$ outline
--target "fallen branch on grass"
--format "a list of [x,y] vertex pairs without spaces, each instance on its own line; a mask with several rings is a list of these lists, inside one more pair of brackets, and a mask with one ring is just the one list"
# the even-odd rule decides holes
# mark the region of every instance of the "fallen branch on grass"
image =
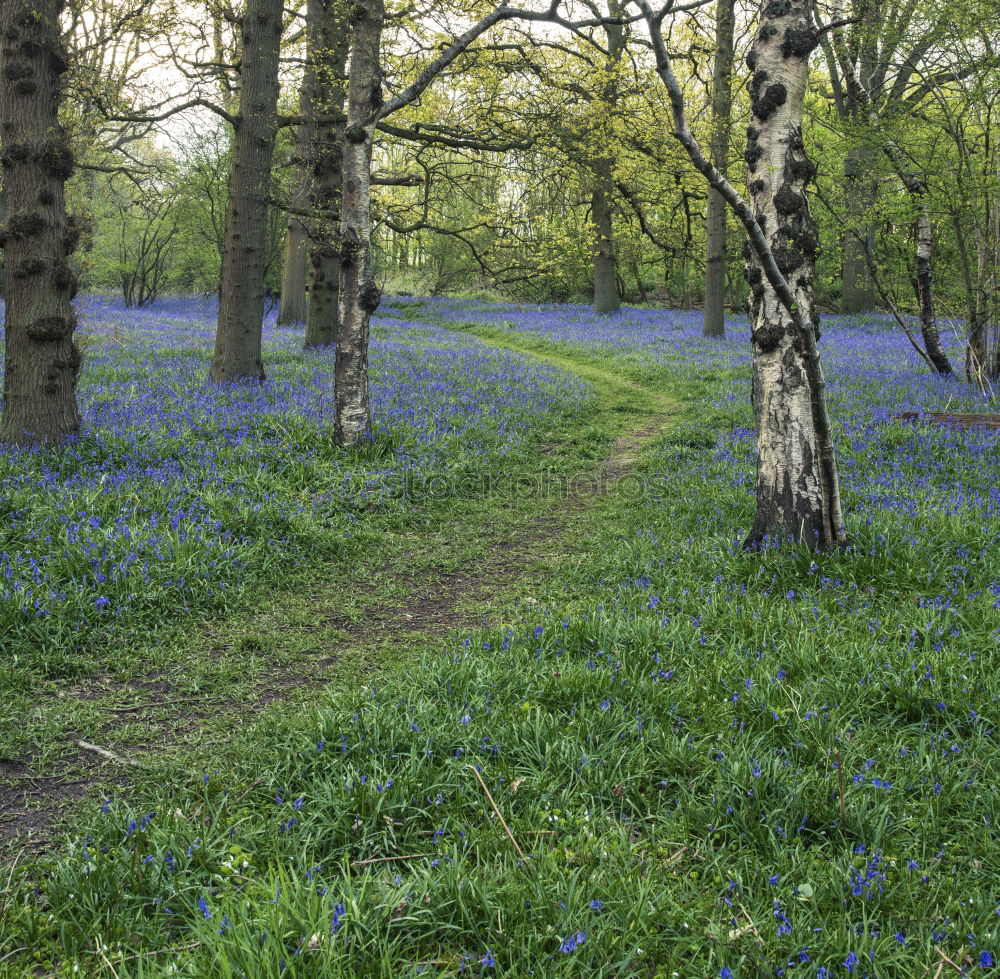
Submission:
[[510,828],[504,819],[497,805],[485,783],[478,769],[474,765],[469,765],[468,768],[473,771],[479,783],[487,797],[496,815],[513,845],[515,850],[522,861],[527,861],[527,858],[517,842]]
[[908,423],[923,423],[963,429],[975,428],[1000,429],[1000,414],[979,414],[936,412],[922,412],[910,411],[901,413],[897,418]]
[[141,767],[141,763],[136,760],[118,755],[109,750],[90,743],[83,740],[77,740],[76,745],[85,750],[93,752],[107,759],[123,765],[137,767]]

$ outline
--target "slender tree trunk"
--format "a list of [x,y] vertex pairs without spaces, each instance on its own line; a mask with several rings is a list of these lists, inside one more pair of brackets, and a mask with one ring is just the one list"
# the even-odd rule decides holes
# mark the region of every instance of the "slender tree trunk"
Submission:
[[[309,256],[309,304],[305,342],[306,348],[329,346],[337,341],[340,319],[341,261],[339,239],[340,232],[345,123],[325,121],[314,125],[314,140],[311,152],[311,190],[310,205],[313,215],[309,230],[311,242]],[[343,112],[346,92],[345,72],[351,33],[341,4],[334,0],[308,0],[307,15],[316,64],[313,105],[317,116],[332,117]]]
[[591,217],[594,257],[594,284],[593,303],[595,312],[601,314],[616,313],[620,308],[620,299],[617,285],[616,262],[613,239],[613,222],[611,210],[611,196],[613,192],[611,161],[602,156],[593,166],[592,173],[595,181],[591,199]]
[[759,31],[749,59],[754,72],[750,87],[752,116],[746,154],[751,205],[774,260],[791,293],[793,308],[779,297],[770,276],[763,274],[760,255],[752,253],[747,275],[752,289],[753,401],[757,425],[758,455],[755,521],[746,546],[759,547],[792,539],[820,549],[844,542],[837,472],[825,403],[825,387],[816,346],[818,323],[813,291],[813,269],[819,251],[816,227],[808,207],[806,189],[815,172],[805,153],[802,135],[803,102],[808,78],[808,55],[815,43],[809,0],[787,0],[780,4],[762,0]]
[[[855,229],[867,241],[869,250],[874,251],[874,233],[871,214],[874,203],[874,184],[871,177],[872,152],[869,147],[862,145],[852,150],[845,161],[846,220],[849,228]],[[864,248],[855,234],[847,233],[844,240],[843,267],[843,287],[841,305],[841,313],[858,313],[876,309],[874,288],[868,274]]]
[[270,176],[277,129],[278,70],[283,7],[282,0],[249,0],[241,23],[242,47],[240,82],[240,113],[236,129],[230,178],[217,331],[211,374],[214,381],[264,380],[261,346]]
[[341,320],[337,341],[335,372],[335,440],[340,445],[356,445],[371,436],[368,379],[368,341],[370,318],[380,303],[381,295],[373,277],[370,216],[371,159],[375,125],[382,104],[380,46],[384,14],[384,0],[365,0],[355,8],[347,99],[347,118],[343,167],[343,217],[341,227]]
[[920,201],[921,209],[916,222],[916,288],[918,300],[921,332],[928,358],[937,373],[944,375],[952,375],[952,368],[948,358],[941,344],[936,315],[933,280],[933,233],[926,198],[922,193]]
[[[735,0],[716,0],[715,25],[715,53],[713,79],[711,161],[721,174],[726,175],[731,136],[732,93],[731,84],[734,52]],[[703,334],[708,337],[724,337],[727,242],[727,206],[723,197],[713,188],[709,188],[706,230],[707,248]]]
[[[296,213],[290,213],[287,218],[280,303],[277,325],[284,326],[305,322],[307,313],[306,280],[306,268],[308,252],[308,233],[302,214],[308,204],[310,193],[310,161],[313,140],[312,127],[308,122],[298,126],[292,156],[294,169],[293,190],[290,203]],[[311,112],[313,77],[313,56],[307,39],[307,52],[300,94],[299,114],[308,119]]]
[[75,392],[81,359],[73,339],[76,321],[72,304],[76,277],[67,263],[80,231],[67,220],[64,185],[74,168],[74,158],[60,123],[61,77],[67,66],[59,22],[64,0],[4,0],[0,5],[0,119],[6,219],[0,232],[6,275],[6,297],[4,399],[0,438],[9,444],[57,443],[78,433],[80,424]]

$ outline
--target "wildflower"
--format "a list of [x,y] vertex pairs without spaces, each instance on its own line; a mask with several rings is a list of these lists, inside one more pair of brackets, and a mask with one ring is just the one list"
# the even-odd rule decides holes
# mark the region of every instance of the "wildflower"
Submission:
[[487,948],[484,955],[480,960],[480,964],[488,968],[495,968],[496,963],[495,958],[491,950]]
[[198,899],[197,905],[203,916],[206,920],[211,918],[212,914],[208,906],[207,900],[203,896]]
[[599,911],[602,909],[602,902],[598,899],[594,899],[589,902],[589,906],[592,910]]
[[563,940],[560,945],[560,951],[566,955],[574,951],[586,941],[586,935],[583,931],[578,931]]
[[982,950],[980,954],[979,965],[983,968],[989,968],[994,966],[994,960],[992,954],[986,950]]

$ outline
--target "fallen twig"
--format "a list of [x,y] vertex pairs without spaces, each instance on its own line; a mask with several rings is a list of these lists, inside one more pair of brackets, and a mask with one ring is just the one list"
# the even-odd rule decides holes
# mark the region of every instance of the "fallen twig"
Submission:
[[81,748],[95,753],[107,759],[120,764],[137,767],[141,767],[140,762],[133,759],[120,756],[109,750],[82,740],[77,740],[76,745]]
[[934,948],[937,953],[943,961],[942,965],[945,963],[956,969],[959,973],[964,975],[964,970],[943,952],[939,947],[935,945]]
[[466,766],[473,771],[479,783],[490,802],[493,809],[496,815],[513,845],[515,850],[522,861],[527,861],[527,858],[517,842],[510,828],[504,819],[488,788],[485,783],[478,769],[472,765]]

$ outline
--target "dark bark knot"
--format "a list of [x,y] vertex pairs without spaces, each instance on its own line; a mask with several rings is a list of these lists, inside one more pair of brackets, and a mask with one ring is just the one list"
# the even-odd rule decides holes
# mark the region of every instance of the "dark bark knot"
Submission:
[[787,89],[785,85],[779,82],[767,87],[761,96],[752,102],[752,110],[755,116],[764,122],[768,119],[787,101]]
[[787,16],[791,12],[792,8],[791,0],[773,0],[768,5],[765,12],[767,16],[774,18],[779,18]]
[[72,175],[75,167],[74,155],[66,140],[49,140],[44,143],[39,155],[39,161],[43,169],[51,176],[64,181]]
[[774,198],[774,203],[778,214],[785,216],[796,214],[802,210],[805,202],[803,196],[792,188],[788,183],[783,183]]
[[47,225],[43,215],[33,212],[14,215],[9,219],[6,226],[0,234],[0,247],[12,240],[18,240],[36,235]]
[[2,163],[5,168],[10,168],[13,163],[23,163],[30,159],[31,155],[31,146],[27,143],[11,143],[6,146],[6,151],[3,155]]
[[784,334],[784,328],[777,324],[765,324],[752,331],[752,339],[762,353],[770,353],[777,349]]
[[781,50],[783,58],[797,57],[801,58],[808,57],[819,42],[818,34],[810,26],[788,27],[785,32]]
[[345,129],[345,139],[350,143],[356,145],[362,144],[366,141],[367,135],[365,127],[359,124],[355,124]]
[[75,327],[75,318],[71,316],[62,316],[54,315],[36,318],[28,326],[26,332],[30,339],[38,343],[58,342],[71,336]]
[[4,67],[4,76],[7,80],[12,82],[31,77],[33,73],[32,65],[26,62],[11,62]]
[[374,313],[378,308],[380,304],[382,295],[380,290],[374,282],[370,280],[363,285],[359,297],[359,302],[363,311],[369,314]]

